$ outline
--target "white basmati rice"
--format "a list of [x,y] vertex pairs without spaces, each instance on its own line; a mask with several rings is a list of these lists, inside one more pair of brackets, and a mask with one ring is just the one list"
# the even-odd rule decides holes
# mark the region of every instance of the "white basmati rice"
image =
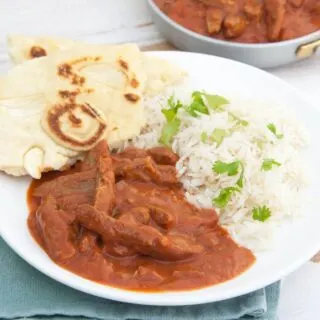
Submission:
[[[235,193],[226,207],[220,210],[216,209],[221,223],[238,242],[256,251],[270,247],[277,225],[286,219],[298,216],[300,209],[302,191],[307,184],[305,167],[302,162],[301,150],[308,145],[308,136],[303,126],[299,123],[290,109],[258,102],[226,97],[232,102],[225,108],[249,122],[249,126],[239,128],[231,135],[223,140],[219,147],[214,143],[205,143],[201,141],[201,133],[206,132],[209,136],[215,128],[230,129],[234,124],[226,112],[217,113],[211,110],[209,115],[199,115],[199,117],[192,117],[183,110],[178,111],[181,122],[181,127],[172,144],[172,148],[180,157],[177,167],[179,177],[186,191],[186,195],[189,201],[201,207],[213,207],[213,200],[222,188],[234,186],[238,177],[215,173],[212,169],[214,162],[218,160],[226,162],[241,160],[244,165],[244,184],[241,192]],[[172,92],[168,91],[167,95],[153,98],[145,101],[147,116],[147,125],[140,135],[127,142],[123,147],[132,144],[141,148],[148,148],[158,145],[162,127],[166,120],[161,112],[162,108],[167,105],[167,98]],[[252,218],[252,208],[265,205],[273,212],[271,218],[264,222],[257,221]],[[264,158],[271,158],[282,164],[278,167],[274,166],[271,171],[261,171],[261,165]],[[186,103],[190,102],[191,91],[175,89],[174,93],[176,98]],[[283,139],[278,139],[266,128],[269,123],[274,123],[278,131],[284,134]],[[265,141],[263,148],[257,144],[257,139]]]

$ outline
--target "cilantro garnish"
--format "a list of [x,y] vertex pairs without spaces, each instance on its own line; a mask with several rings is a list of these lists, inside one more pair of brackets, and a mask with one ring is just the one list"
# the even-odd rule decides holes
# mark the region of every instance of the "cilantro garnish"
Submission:
[[217,147],[219,147],[223,141],[225,137],[229,136],[230,135],[228,131],[223,129],[215,128],[211,136],[212,140],[217,143]]
[[229,163],[224,162],[220,161],[216,161],[213,166],[213,170],[214,172],[222,174],[223,173],[227,173],[228,175],[229,176],[233,176],[237,175],[240,167],[240,161],[236,161]]
[[213,203],[216,207],[220,208],[224,208],[228,203],[235,192],[239,192],[240,190],[239,188],[235,187],[229,187],[221,189],[219,194],[214,200],[213,198]]
[[243,187],[244,169],[243,163],[238,160],[233,162],[228,163],[220,161],[216,161],[213,166],[213,171],[220,174],[225,173],[229,175],[227,176],[234,176],[238,174],[241,169],[241,172],[239,178],[236,183],[237,186],[241,188]]
[[221,96],[208,94],[204,92],[200,92],[200,93],[206,100],[209,108],[210,108],[218,112],[222,112],[225,111],[224,105],[229,104],[229,101],[225,98]]
[[164,115],[167,121],[167,123],[163,126],[160,139],[159,141],[165,145],[169,147],[170,147],[174,136],[178,133],[180,126],[181,122],[180,121],[177,117],[178,110],[183,106],[181,102],[179,100],[175,101],[173,96],[171,96],[168,100],[168,104],[169,108],[165,108],[160,111],[164,114]]
[[275,166],[281,166],[281,163],[278,162],[273,159],[264,159],[262,164],[261,166],[261,170],[264,171],[268,171],[272,170],[272,167]]
[[243,184],[244,172],[244,166],[242,162],[240,162],[241,172],[240,176],[236,183],[240,188],[243,188]]
[[220,161],[216,161],[213,166],[213,171],[220,174],[225,173],[229,176],[235,176],[241,171],[240,175],[236,183],[236,186],[230,187],[225,188],[220,190],[220,194],[217,198],[213,199],[213,203],[218,207],[221,208],[225,207],[230,200],[234,192],[240,192],[243,187],[244,171],[244,166],[242,162],[238,160],[233,162],[227,163]]
[[283,139],[284,135],[279,133],[277,133],[277,129],[275,125],[273,123],[269,123],[267,126],[267,127],[269,130],[270,131],[278,138],[276,139]]
[[176,118],[169,122],[168,122],[163,126],[160,139],[160,142],[169,147],[170,147],[174,136],[178,133],[180,126],[180,120]]
[[226,136],[227,138],[231,133],[226,130],[222,129],[216,128],[210,136],[209,136],[207,132],[202,132],[201,135],[201,141],[205,143],[206,142],[216,142],[218,148],[220,146]]
[[169,108],[165,108],[160,111],[165,115],[167,122],[169,122],[173,120],[176,116],[178,111],[181,107],[183,107],[182,103],[178,100],[176,101],[174,100],[174,96],[170,96],[170,97],[167,102]]
[[249,122],[240,118],[233,113],[231,112],[229,112],[229,115],[232,119],[234,121],[238,124],[244,126],[248,126],[249,124]]
[[207,132],[202,132],[201,135],[201,141],[204,143],[208,141],[208,136]]
[[264,206],[259,206],[261,207],[255,207],[252,211],[252,217],[253,219],[258,221],[263,222],[270,218],[271,216],[271,211],[268,207]]
[[192,94],[192,101],[189,105],[185,107],[185,109],[191,116],[196,117],[198,116],[198,113],[207,114],[208,116],[209,112],[208,108],[209,108],[218,112],[221,112],[225,110],[223,106],[229,103],[229,101],[223,97],[216,95],[211,95],[204,92],[196,91],[195,90]]
[[198,113],[207,114],[208,116],[209,112],[208,109],[202,97],[202,96],[201,92],[197,91],[194,91],[192,94],[192,101],[189,105],[185,107],[186,112],[188,112],[191,116],[196,117],[198,116]]

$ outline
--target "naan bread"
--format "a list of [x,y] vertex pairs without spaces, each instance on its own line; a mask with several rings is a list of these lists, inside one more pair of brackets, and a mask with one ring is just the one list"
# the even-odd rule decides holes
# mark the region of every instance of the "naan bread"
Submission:
[[163,91],[165,87],[181,81],[186,75],[184,71],[164,60],[142,54],[135,45],[89,45],[65,39],[40,37],[9,36],[8,41],[10,55],[17,65],[4,77],[0,80],[0,169],[10,174],[17,175],[29,174],[38,179],[43,171],[62,170],[84,155],[84,152],[90,149],[100,140],[106,138],[111,148],[139,133],[145,122],[144,112],[142,102],[143,95],[153,95]]
[[45,133],[40,124],[46,102],[42,96],[35,96],[6,99],[0,99],[0,170],[4,171],[9,174],[17,176],[28,174],[35,178],[40,178],[43,171],[58,170],[66,168],[78,159],[82,157],[81,153],[64,148],[57,144]]
[[[140,133],[141,129],[146,123],[142,98],[146,80],[141,53],[136,45],[122,45],[120,46],[93,46],[83,47],[61,52],[47,58],[49,62],[47,66],[49,78],[47,82],[49,87],[45,89],[47,99],[51,102],[42,123],[45,130],[56,142],[71,149],[88,150],[92,148],[91,143],[86,149],[79,145],[75,145],[63,138],[61,133],[56,130],[56,123],[74,104],[81,105],[89,105],[92,109],[102,113],[106,117],[107,129],[106,137],[110,148],[116,147],[120,143]],[[69,131],[67,126],[64,131]]]
[[[61,38],[39,37],[28,37],[20,35],[9,35],[7,41],[8,47],[12,60],[17,64],[40,56],[34,53],[41,52],[46,55],[49,55],[58,51],[74,49],[76,47],[91,46],[88,44],[83,43]],[[152,56],[143,55],[144,66],[147,76],[147,80],[144,94],[151,96],[155,95],[163,91],[167,87],[181,82],[187,75],[185,71],[173,64],[172,64],[165,60]],[[104,47],[108,45],[100,45]]]
[[55,53],[65,50],[71,50],[74,46],[74,41],[62,38],[54,37],[51,38],[47,37],[28,37],[21,35],[9,35],[7,38],[7,43],[9,54],[11,58],[15,64],[19,64],[25,61]]
[[[27,173],[37,178],[45,171],[52,169],[62,169],[71,162],[82,156],[84,151],[91,149],[102,139],[106,138],[111,148],[133,136],[139,134],[141,129],[145,124],[142,96],[146,79],[140,52],[136,45],[122,45],[120,46],[91,46],[58,52],[49,56],[25,62],[12,69],[7,76],[0,79],[0,138],[1,142],[0,153],[0,169],[10,174],[21,175]],[[10,147],[6,144],[5,140],[9,140]]]

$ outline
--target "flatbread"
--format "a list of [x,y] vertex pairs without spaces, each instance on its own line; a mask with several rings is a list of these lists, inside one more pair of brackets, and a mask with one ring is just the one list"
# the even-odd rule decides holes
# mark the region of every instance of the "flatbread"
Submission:
[[9,54],[11,58],[15,64],[19,64],[32,59],[56,53],[60,51],[73,49],[75,41],[63,38],[55,37],[29,37],[21,35],[9,35],[7,38],[7,43]]
[[[66,104],[68,108],[75,103],[82,106],[89,105],[92,109],[102,113],[106,117],[107,127],[106,138],[110,147],[116,147],[120,143],[140,133],[141,129],[146,123],[142,98],[146,80],[141,57],[141,53],[136,45],[129,45],[115,46],[92,46],[75,48],[71,50],[59,52],[58,54],[48,57],[49,61],[48,65],[49,73],[48,86],[45,90],[47,99],[51,105],[47,110],[46,116],[42,122],[44,129],[56,142],[69,148],[84,150],[81,146],[73,145],[61,138],[61,134],[55,130],[54,122],[59,118],[54,115],[62,112]],[[91,149],[93,145],[88,145],[87,150]]]
[[[107,46],[93,46],[58,52],[49,56],[31,60],[17,66],[10,71],[8,75],[0,80],[0,170],[16,175],[22,175],[28,173],[37,179],[41,176],[41,172],[51,170],[60,170],[83,156],[83,152],[89,150],[102,139],[106,138],[111,148],[133,136],[139,134],[141,129],[145,124],[142,95],[146,78],[139,49],[134,45]],[[9,146],[5,140],[10,140]]]
[[153,95],[162,91],[167,87],[180,81],[187,75],[183,70],[162,59],[146,56],[134,45],[90,45],[59,38],[12,36],[7,38],[11,57],[17,65],[4,77],[0,78],[0,170],[17,176],[28,174],[38,179],[43,171],[62,170],[79,159],[101,139],[107,139],[111,148],[116,148],[124,141],[138,134],[145,123],[144,110],[142,102],[144,95]]
[[19,176],[28,174],[35,178],[40,178],[42,172],[54,170],[61,170],[68,167],[78,159],[82,159],[82,153],[73,151],[62,147],[54,142],[42,129],[40,124],[46,102],[42,96],[33,95],[35,96],[6,99],[0,99],[0,170],[12,175]]
[[[39,51],[48,55],[61,51],[73,49],[76,47],[91,46],[85,43],[62,38],[46,37],[29,37],[21,35],[9,35],[7,39],[7,43],[11,58],[17,64],[38,57],[35,53]],[[167,87],[177,84],[186,78],[187,74],[184,70],[175,65],[155,56],[143,55],[143,61],[147,79],[144,92],[145,95],[152,96],[162,92]],[[108,45],[100,45],[104,47]]]

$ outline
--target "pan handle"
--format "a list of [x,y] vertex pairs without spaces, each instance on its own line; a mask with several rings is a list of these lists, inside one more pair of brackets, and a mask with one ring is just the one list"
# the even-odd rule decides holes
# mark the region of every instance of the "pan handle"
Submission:
[[317,50],[320,46],[320,39],[313,41],[299,46],[296,51],[296,56],[300,58],[304,58],[312,56]]

